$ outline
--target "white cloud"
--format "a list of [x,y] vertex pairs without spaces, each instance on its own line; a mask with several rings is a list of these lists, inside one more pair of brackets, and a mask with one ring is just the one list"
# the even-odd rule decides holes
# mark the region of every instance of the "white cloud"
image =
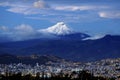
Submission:
[[35,30],[30,26],[25,24],[22,24],[14,28],[15,30],[22,31],[27,31],[31,32]]
[[42,0],[40,0],[35,2],[34,1],[33,6],[36,8],[40,8],[45,9],[43,8],[47,8],[51,7]]
[[12,32],[14,33],[10,35],[14,40],[22,40],[31,39],[35,36],[32,35],[35,35],[35,31],[31,26],[24,24],[22,24],[14,28]]
[[4,26],[0,26],[0,31],[8,31],[9,30],[8,27]]
[[16,5],[17,4],[13,5],[15,4],[11,5],[8,6],[11,7],[7,9],[7,11],[15,13],[18,13],[26,15],[37,14],[41,12],[39,10],[34,8],[33,6],[29,5],[25,4],[27,5],[23,4],[24,5],[20,4]]
[[9,2],[4,2],[0,3],[0,6],[7,7],[5,6],[9,7],[7,10],[7,11],[15,13],[18,13],[26,15],[36,14],[40,14],[44,11],[40,11],[42,10],[49,9],[51,7],[46,3],[44,2],[46,1],[40,0],[38,1],[31,3],[33,4],[29,3],[30,4],[24,3],[19,3],[11,2],[13,3]]
[[2,2],[1,1],[0,6],[7,7],[5,6],[10,7],[28,7],[28,5],[18,3],[10,2]]
[[82,10],[80,11],[87,10],[93,10],[106,9],[110,7],[106,6],[98,6],[88,5],[84,5],[82,6],[59,6],[55,7],[55,10],[62,10],[73,11]]
[[10,8],[6,9],[7,11],[15,13],[19,13],[27,15],[28,14],[35,14],[34,10],[33,12],[31,6],[29,5],[21,4],[19,3],[20,4],[16,3],[11,2],[13,3],[7,2],[2,2],[1,4],[0,2],[0,6],[6,7],[6,6]]
[[14,28],[14,32],[16,35],[25,36],[33,35],[35,31],[31,26],[24,24],[22,24]]
[[[23,7],[25,8],[21,7],[13,7],[6,10],[12,12],[17,13],[21,13],[26,15],[29,14],[27,10],[30,8],[27,8]],[[29,12],[30,12],[30,11],[29,10]]]
[[120,19],[120,11],[103,11],[105,12],[100,12],[98,13],[100,17],[105,18],[114,18],[112,19],[116,18]]
[[13,6],[8,2],[2,2],[1,1],[0,6],[6,7],[4,6]]
[[[46,12],[48,14],[49,11],[49,14],[53,14],[54,13],[50,11],[54,11],[55,12],[59,10],[60,11],[76,11],[80,10],[78,11],[89,10],[95,10],[106,9],[110,8],[108,6],[98,5],[72,5],[74,6],[67,5],[69,6],[62,5],[64,6],[60,5],[54,6],[55,5],[50,5],[45,2],[45,0],[39,0],[32,3],[33,4],[29,3],[29,4],[24,3],[20,4],[22,3],[15,3],[11,2],[13,3],[8,2],[0,3],[0,6],[6,6],[11,7],[7,9],[7,11],[14,12],[14,13],[18,13],[27,15],[31,14],[29,15],[34,14],[41,14],[42,12],[42,14]],[[60,13],[55,13],[58,14]]]
[[36,31],[38,30],[34,30],[31,26],[24,24],[22,24],[13,28],[9,29],[8,28],[4,26],[0,27],[0,31],[1,29],[0,34],[0,38],[4,39],[15,40],[13,41],[23,40],[32,39],[36,37],[36,38],[39,37],[35,35],[38,35]]
[[82,40],[93,40],[100,39],[106,36],[104,35],[94,35],[96,36],[92,36],[84,39]]

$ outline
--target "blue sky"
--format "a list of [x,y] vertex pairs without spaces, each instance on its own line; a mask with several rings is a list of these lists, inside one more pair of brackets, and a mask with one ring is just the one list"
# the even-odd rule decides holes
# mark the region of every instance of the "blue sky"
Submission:
[[[33,32],[38,31],[36,30],[41,29],[49,27],[57,23],[58,22],[65,22],[68,26],[77,31],[78,31],[92,35],[103,35],[107,34],[120,35],[120,0],[77,0],[19,0],[21,1],[15,0],[0,0],[0,37],[4,39],[3,40],[7,38],[4,36],[15,38],[19,38],[15,36],[20,36],[22,40],[23,35],[27,35],[23,37],[25,37],[33,35]],[[21,32],[26,31],[23,33]]]

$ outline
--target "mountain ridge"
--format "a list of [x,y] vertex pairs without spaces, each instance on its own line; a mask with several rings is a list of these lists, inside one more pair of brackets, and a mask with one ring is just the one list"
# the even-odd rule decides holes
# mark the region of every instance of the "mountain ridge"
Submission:
[[35,53],[42,55],[51,55],[58,56],[65,59],[76,61],[93,61],[102,59],[107,58],[113,58],[120,57],[120,36],[105,35],[107,36],[104,37],[99,39],[93,40],[84,40],[78,39],[74,40],[68,39],[58,39],[52,40],[54,39],[48,40],[39,40],[25,41],[12,43],[0,44],[0,53],[9,53],[19,55],[27,55]]
[[45,64],[51,61],[52,62],[59,62],[66,61],[67,63],[67,60],[61,58],[56,56],[48,55],[43,55],[33,54],[25,56],[20,55],[22,56],[18,55],[6,54],[0,54],[0,64],[5,64],[18,63],[16,64],[20,63],[27,64],[35,65],[37,63],[41,64]]

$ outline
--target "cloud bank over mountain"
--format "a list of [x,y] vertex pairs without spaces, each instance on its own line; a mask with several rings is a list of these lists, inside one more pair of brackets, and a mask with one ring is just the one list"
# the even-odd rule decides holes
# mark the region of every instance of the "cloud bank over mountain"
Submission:
[[[4,26],[5,27],[0,27],[0,35],[1,39],[6,40],[6,39],[9,40],[16,40],[14,41],[18,40],[31,39],[35,38],[35,36],[36,38],[38,34],[36,30],[34,30],[31,26],[24,24],[22,24],[13,28],[12,29]],[[40,35],[40,34],[39,33],[39,35]]]
[[64,22],[59,22],[53,26],[49,27],[45,29],[34,29],[32,26],[24,24],[19,25],[13,28],[12,29],[5,26],[1,26],[0,29],[0,35],[1,39],[6,40],[6,39],[9,40],[17,41],[22,40],[34,39],[39,38],[50,38],[51,36],[51,38],[55,35],[65,35],[73,33],[71,29],[66,26],[68,25],[64,24]]

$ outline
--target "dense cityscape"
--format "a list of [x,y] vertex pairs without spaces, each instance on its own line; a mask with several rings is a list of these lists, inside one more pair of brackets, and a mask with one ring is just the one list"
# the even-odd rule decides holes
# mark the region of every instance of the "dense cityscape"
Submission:
[[[102,77],[106,79],[104,80],[110,79],[119,80],[120,74],[120,58],[116,59],[107,59],[99,61],[93,62],[84,63],[74,62],[69,62],[71,61],[67,62],[66,61],[58,62],[52,62],[50,61],[46,63],[43,65],[42,65],[38,63],[35,64],[37,65],[28,65],[20,63],[16,64],[12,63],[14,64],[0,64],[0,76],[1,80],[5,80],[1,78],[3,78],[3,76],[12,76],[16,74],[21,74],[21,76],[30,75],[34,77],[39,76],[41,78],[48,78],[46,79],[53,77],[54,75],[54,77],[59,75],[63,75],[61,76],[64,77],[66,76],[71,78],[69,79],[75,79],[79,78],[79,76],[80,72],[84,72],[84,71],[95,77]],[[103,80],[105,79],[100,79]]]

